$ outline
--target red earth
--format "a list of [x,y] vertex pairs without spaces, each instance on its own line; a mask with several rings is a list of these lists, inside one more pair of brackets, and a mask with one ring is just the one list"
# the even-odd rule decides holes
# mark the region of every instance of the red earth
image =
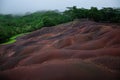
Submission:
[[120,25],[118,24],[106,23],[97,23],[93,21],[83,20],[75,20],[75,21],[55,26],[51,27],[45,27],[39,30],[32,32],[31,33],[21,37],[17,38],[17,40],[15,43],[6,45],[0,45],[0,80],[120,80],[120,76],[119,78],[120,72]]

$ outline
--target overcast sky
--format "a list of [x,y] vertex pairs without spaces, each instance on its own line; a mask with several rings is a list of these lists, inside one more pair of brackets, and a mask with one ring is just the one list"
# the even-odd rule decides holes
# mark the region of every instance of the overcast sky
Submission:
[[100,8],[105,7],[120,7],[120,0],[0,0],[0,13],[7,14],[17,14],[29,12],[33,12],[43,10],[53,10],[57,9],[61,11],[65,10],[67,8],[65,7],[78,6],[76,7],[90,8],[92,6]]

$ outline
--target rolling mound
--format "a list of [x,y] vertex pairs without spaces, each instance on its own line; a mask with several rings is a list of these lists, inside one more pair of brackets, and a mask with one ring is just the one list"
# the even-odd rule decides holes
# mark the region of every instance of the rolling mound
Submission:
[[93,21],[85,20],[75,20],[75,21],[55,26],[51,27],[45,27],[39,30],[32,32],[31,33],[21,37],[17,38],[17,40],[15,43],[6,45],[0,45],[0,80],[118,80],[120,79],[119,74],[120,76],[120,25],[116,24],[109,23],[97,23]]

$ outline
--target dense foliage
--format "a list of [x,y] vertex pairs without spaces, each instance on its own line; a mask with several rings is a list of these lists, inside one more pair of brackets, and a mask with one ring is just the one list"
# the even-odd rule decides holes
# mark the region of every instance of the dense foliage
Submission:
[[33,31],[41,28],[45,26],[47,27],[56,25],[62,23],[64,23],[70,21],[70,17],[62,14],[63,13],[61,13],[57,11],[43,11],[41,12],[37,12],[30,14],[25,15],[23,16],[7,15],[0,15],[0,43],[7,41],[9,38],[15,35],[19,34]]
[[39,29],[43,27],[47,27],[56,25],[62,23],[63,23],[74,20],[74,19],[78,19],[85,18],[101,22],[115,22],[120,23],[120,8],[103,8],[99,10],[95,7],[91,7],[91,9],[78,8],[75,6],[71,7],[67,7],[69,8],[63,12],[55,11],[43,11],[32,13],[27,14],[22,16],[14,15],[6,15],[0,14],[0,43],[7,41],[9,38],[15,35],[19,34],[33,31]]
[[71,16],[72,19],[78,18],[77,19],[85,18],[90,19],[95,21],[104,22],[113,22],[120,23],[120,8],[109,8],[111,7],[106,8],[98,9],[95,7],[91,7],[91,9],[78,8],[75,6],[71,7],[68,7],[68,10],[64,11],[64,15],[65,14],[69,16]]

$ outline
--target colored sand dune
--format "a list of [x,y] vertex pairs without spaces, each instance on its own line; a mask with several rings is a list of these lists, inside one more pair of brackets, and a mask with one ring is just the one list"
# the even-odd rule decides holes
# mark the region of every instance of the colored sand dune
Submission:
[[0,80],[119,80],[120,71],[120,25],[116,24],[109,23],[97,23],[92,21],[84,20],[77,20],[72,22],[71,22],[51,27],[45,27],[39,30],[33,32],[29,34],[23,36],[17,39],[15,43],[6,45],[0,45]]

